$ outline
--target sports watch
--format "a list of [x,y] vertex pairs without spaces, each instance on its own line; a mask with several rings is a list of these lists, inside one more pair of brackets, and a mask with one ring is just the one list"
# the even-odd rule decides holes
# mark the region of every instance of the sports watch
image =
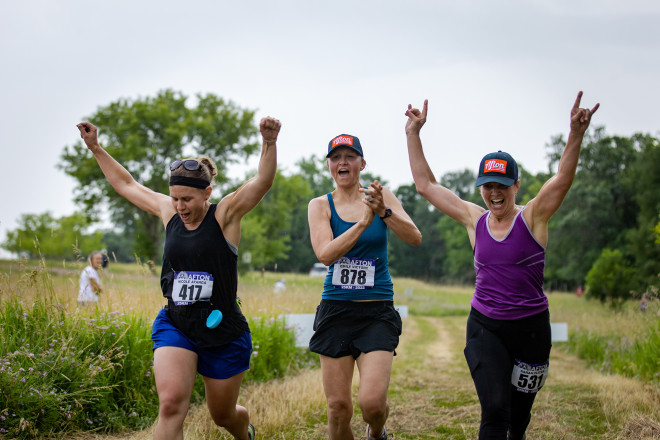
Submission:
[[391,216],[392,214],[392,210],[390,209],[392,208],[386,207],[385,212],[386,213],[382,216],[379,217],[383,220]]

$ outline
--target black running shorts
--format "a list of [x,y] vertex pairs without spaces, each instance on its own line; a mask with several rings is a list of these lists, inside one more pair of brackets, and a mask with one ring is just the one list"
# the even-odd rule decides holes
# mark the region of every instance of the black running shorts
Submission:
[[381,351],[395,352],[402,330],[402,323],[399,313],[394,307],[392,301],[369,301],[361,302],[330,300],[322,300],[316,312],[313,328],[315,332],[310,341],[309,346],[311,352],[334,358],[338,358],[350,355],[355,359],[362,353]]

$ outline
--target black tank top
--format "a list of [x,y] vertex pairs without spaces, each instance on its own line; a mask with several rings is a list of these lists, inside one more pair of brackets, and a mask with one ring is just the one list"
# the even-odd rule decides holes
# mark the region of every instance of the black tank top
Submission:
[[[202,348],[217,347],[233,341],[250,328],[237,303],[237,255],[227,242],[215,217],[217,204],[212,204],[200,225],[194,230],[186,229],[179,215],[175,214],[167,224],[161,275],[161,287],[164,297],[168,298],[168,315],[173,324]],[[200,301],[187,306],[176,306],[171,299],[175,272],[205,272],[213,276],[213,287],[210,301]],[[206,328],[206,318],[213,309],[221,310],[223,318],[219,326],[213,329]]]

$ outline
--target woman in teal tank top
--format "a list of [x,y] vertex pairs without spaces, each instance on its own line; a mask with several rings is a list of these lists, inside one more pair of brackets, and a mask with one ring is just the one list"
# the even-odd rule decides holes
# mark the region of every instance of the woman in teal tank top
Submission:
[[412,245],[421,244],[421,234],[393,193],[375,181],[366,188],[359,183],[360,173],[366,165],[359,139],[354,136],[343,134],[332,139],[328,145],[327,164],[336,185],[331,193],[315,198],[309,203],[308,214],[312,246],[320,262],[330,267],[325,283],[321,303],[317,309],[314,325],[315,332],[310,342],[310,350],[320,355],[324,389],[326,397],[330,439],[354,439],[350,423],[353,412],[351,385],[354,368],[358,366],[360,377],[358,400],[366,426],[367,439],[387,439],[385,424],[389,411],[387,396],[393,357],[401,331],[401,319],[393,304],[393,289],[388,266],[387,244],[388,228],[399,238]]

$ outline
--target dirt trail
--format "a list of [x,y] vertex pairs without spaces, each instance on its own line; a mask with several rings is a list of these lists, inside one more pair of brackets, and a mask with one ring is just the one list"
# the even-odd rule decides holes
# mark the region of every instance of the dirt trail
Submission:
[[[389,395],[390,413],[387,425],[395,439],[475,439],[478,434],[480,408],[463,355],[465,317],[438,318],[424,317],[410,317],[404,321],[404,333],[394,363]],[[550,378],[536,400],[528,435],[529,439],[554,439],[575,440],[584,438],[583,426],[595,423],[604,425],[600,439],[660,439],[660,395],[658,388],[617,376],[607,376],[585,368],[582,362],[555,349],[552,354]],[[249,408],[260,439],[276,439],[315,440],[325,438],[325,406],[319,370],[312,370],[283,380],[248,386],[241,391],[240,401]],[[204,406],[192,409],[186,421],[185,438],[194,440],[209,439],[230,439],[223,431],[214,427]],[[121,436],[84,436],[77,439],[110,440],[146,440],[152,437],[152,429]],[[364,424],[357,409],[352,424],[357,439],[364,439]],[[627,414],[626,419],[610,426],[610,413]],[[656,407],[649,416],[649,402]]]

